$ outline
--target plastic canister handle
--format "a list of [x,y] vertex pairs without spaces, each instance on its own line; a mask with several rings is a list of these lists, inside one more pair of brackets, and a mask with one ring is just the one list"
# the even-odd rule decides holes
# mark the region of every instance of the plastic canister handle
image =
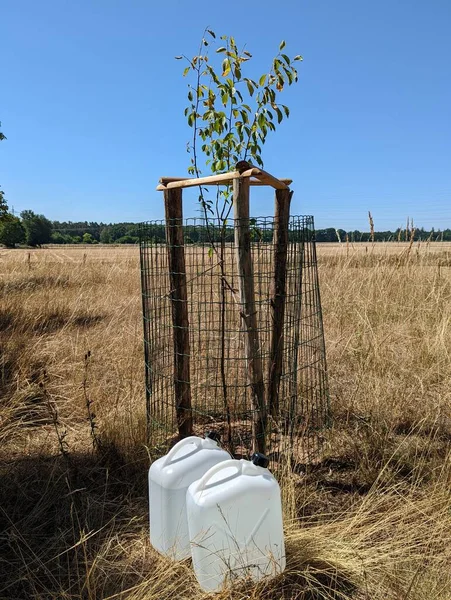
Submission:
[[212,467],[199,479],[195,485],[194,492],[195,493],[203,490],[209,481],[215,474],[224,469],[232,467],[239,467],[237,474],[241,473],[242,468],[242,464],[241,460],[234,459],[230,459],[218,463]]
[[191,444],[195,444],[198,449],[201,445],[203,440],[196,436],[190,436],[181,440],[176,444],[173,447],[166,455],[163,462],[163,467],[170,463],[174,457],[174,456],[180,449],[186,445]]

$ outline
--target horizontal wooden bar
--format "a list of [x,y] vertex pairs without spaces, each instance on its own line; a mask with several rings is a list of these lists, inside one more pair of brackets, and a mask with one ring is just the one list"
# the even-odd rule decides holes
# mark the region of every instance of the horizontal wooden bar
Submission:
[[241,173],[235,171],[221,174],[198,178],[192,178],[164,177],[160,178],[160,182],[156,189],[163,192],[166,189],[187,188],[202,185],[211,185],[220,184],[224,185],[231,184],[236,179],[242,177],[250,177],[250,185],[268,185],[277,189],[287,189],[289,184],[292,183],[292,179],[277,179],[265,171],[256,167],[252,167]]
[[164,184],[165,184],[176,181],[183,181],[187,179],[186,177],[162,177],[159,179],[159,183]]
[[193,187],[201,185],[215,184],[220,183],[224,184],[229,182],[241,176],[239,172],[231,172],[227,173],[221,174],[198,178],[194,178],[181,180],[177,180],[170,182],[165,185],[161,183],[155,188],[160,191],[167,189],[184,188]]
[[[272,185],[267,182],[259,180],[260,179],[250,179],[250,185],[253,186],[263,186]],[[277,180],[281,182],[288,186],[292,183],[293,179],[282,178]]]
[[252,171],[254,171],[253,175],[264,185],[269,185],[276,189],[288,189],[288,185],[281,180],[273,176],[269,173],[261,169],[254,167],[253,166]]

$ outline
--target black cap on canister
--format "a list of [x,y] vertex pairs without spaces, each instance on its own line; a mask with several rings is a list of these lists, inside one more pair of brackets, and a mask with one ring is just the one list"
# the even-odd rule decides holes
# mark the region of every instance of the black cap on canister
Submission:
[[258,452],[253,454],[251,458],[251,462],[255,465],[260,467],[267,468],[269,464],[269,459],[263,454]]
[[209,430],[205,435],[205,437],[213,440],[219,443],[221,439],[221,437],[219,433],[213,430]]

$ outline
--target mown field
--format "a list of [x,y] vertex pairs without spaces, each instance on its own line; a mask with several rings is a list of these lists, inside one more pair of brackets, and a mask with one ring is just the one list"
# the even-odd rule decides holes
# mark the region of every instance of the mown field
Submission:
[[[189,563],[173,564],[156,554],[148,543],[147,469],[150,461],[145,443],[145,418],[139,260],[137,247],[54,247],[38,250],[0,250],[0,599],[192,599],[209,598],[199,590]],[[426,244],[326,244],[318,248],[333,419],[321,463],[305,475],[287,476],[282,482],[286,528],[287,570],[278,578],[258,585],[246,584],[214,597],[225,600],[264,599],[451,600],[451,243]]]

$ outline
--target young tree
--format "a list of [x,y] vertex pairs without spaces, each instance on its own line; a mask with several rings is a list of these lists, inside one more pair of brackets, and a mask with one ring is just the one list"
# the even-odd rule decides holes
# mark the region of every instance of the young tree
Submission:
[[30,210],[26,210],[21,213],[22,222],[26,233],[26,243],[31,246],[40,246],[51,241],[52,227],[52,223],[43,215],[39,215]]
[[[192,77],[188,87],[188,105],[185,109],[185,115],[193,133],[187,149],[191,156],[188,172],[198,178],[206,165],[215,175],[233,170],[246,171],[253,163],[263,167],[262,148],[270,131],[275,131],[278,124],[290,115],[288,107],[278,101],[284,89],[297,81],[297,73],[294,63],[303,59],[300,55],[290,58],[286,53],[284,40],[280,43],[278,52],[267,70],[256,77],[249,76],[249,63],[253,55],[244,47],[239,47],[232,36],[222,35],[218,41],[213,31],[205,29],[197,56],[190,58],[183,56],[175,57],[188,62],[182,75]],[[235,227],[236,237],[245,241],[240,246],[239,276],[240,316],[247,341],[245,345],[249,368],[256,449],[263,452],[265,443],[266,412],[263,373],[255,314],[254,288],[251,280],[252,266],[250,261],[249,235],[261,235],[247,217],[241,218],[242,224]],[[199,185],[199,199],[203,212],[210,256],[215,255],[218,262],[221,285],[220,310],[220,365],[222,393],[228,427],[228,441],[232,446],[231,421],[226,370],[226,306],[229,302],[227,296],[231,293],[235,294],[225,269],[226,241],[229,232],[227,222],[232,207],[230,186],[216,186],[216,200],[207,196],[205,187]],[[219,229],[219,241],[215,234]]]
[[[280,43],[278,52],[267,71],[254,79],[244,74],[253,55],[243,47],[239,49],[234,37],[223,35],[217,40],[216,35],[212,30],[206,29],[197,55],[191,58],[179,56],[175,59],[184,59],[188,63],[183,72],[184,76],[193,75],[192,81],[188,86],[188,105],[185,110],[188,123],[193,130],[193,137],[186,150],[192,155],[188,172],[199,178],[202,166],[199,149],[204,154],[205,164],[214,173],[225,172],[233,168],[239,161],[252,161],[263,167],[262,148],[270,131],[276,131],[276,126],[289,116],[289,107],[278,102],[278,98],[286,86],[297,82],[297,71],[292,63],[303,60],[300,54],[291,59],[285,52],[285,40]],[[225,220],[227,210],[204,197],[204,189],[200,188],[199,201],[204,209],[205,217],[216,207],[216,216]],[[227,205],[230,191],[226,189],[221,192],[225,205]],[[216,50],[212,59],[208,53],[211,47]],[[220,58],[220,65],[215,65],[215,55]]]
[[4,245],[8,248],[14,248],[16,244],[19,244],[25,242],[25,231],[19,219],[11,214],[8,214],[0,220],[0,243]]

